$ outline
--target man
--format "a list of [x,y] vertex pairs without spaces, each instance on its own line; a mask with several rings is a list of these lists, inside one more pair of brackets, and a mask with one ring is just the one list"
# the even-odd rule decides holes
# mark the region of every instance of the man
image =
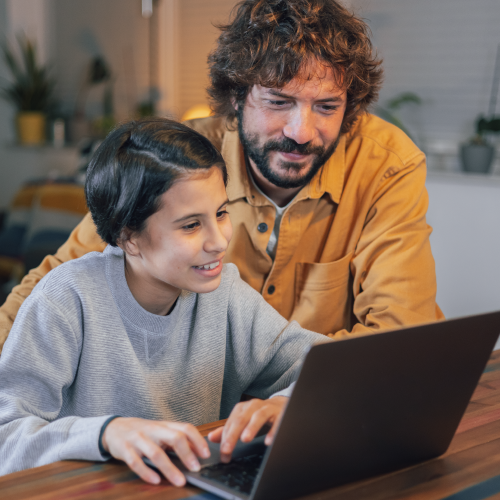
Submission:
[[[236,263],[243,278],[286,318],[297,320],[303,327],[338,338],[443,318],[435,302],[436,285],[434,264],[429,243],[430,228],[425,221],[428,200],[425,188],[425,157],[402,131],[365,112],[376,97],[381,83],[380,61],[373,55],[366,24],[333,0],[248,0],[241,2],[231,23],[223,28],[216,48],[209,58],[211,83],[208,90],[217,116],[187,123],[210,139],[221,151],[229,170],[228,198],[234,236],[225,261]],[[60,263],[105,246],[96,233],[89,214],[54,256],[49,256],[16,287],[0,310],[0,339],[4,341],[20,305],[40,278]]]

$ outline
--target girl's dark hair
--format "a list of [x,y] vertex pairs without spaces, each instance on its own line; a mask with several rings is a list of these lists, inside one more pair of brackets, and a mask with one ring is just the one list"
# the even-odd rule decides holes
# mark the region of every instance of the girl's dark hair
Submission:
[[334,69],[340,87],[347,89],[347,105],[341,132],[347,132],[357,118],[377,98],[382,79],[381,60],[373,53],[369,28],[365,22],[351,13],[336,0],[243,0],[236,5],[232,21],[227,25],[218,26],[222,31],[214,51],[209,55],[210,81],[208,91],[213,109],[218,115],[227,117],[229,123],[237,116],[232,101],[243,102],[253,85],[257,84],[271,88],[281,88],[307,68],[307,63],[315,59]]
[[125,229],[139,233],[145,228],[147,218],[160,209],[160,196],[164,193],[178,180],[190,174],[208,170],[215,166],[220,169],[225,186],[227,182],[227,170],[222,156],[208,139],[186,126],[174,121],[162,118],[147,118],[121,124],[110,133],[98,148],[89,164],[85,187],[86,201],[99,235],[108,244],[116,246]]

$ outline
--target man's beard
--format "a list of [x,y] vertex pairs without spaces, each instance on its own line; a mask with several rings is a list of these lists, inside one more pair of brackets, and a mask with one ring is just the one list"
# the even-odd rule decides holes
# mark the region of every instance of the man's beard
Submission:
[[[297,188],[308,184],[335,151],[340,139],[340,134],[334,142],[327,148],[320,146],[312,146],[310,142],[303,144],[299,144],[292,139],[285,137],[279,140],[274,139],[266,142],[263,146],[259,146],[258,135],[247,135],[243,128],[243,107],[240,103],[237,113],[239,137],[242,145],[246,154],[254,163],[263,176],[270,182],[276,186],[282,188]],[[308,155],[315,155],[311,168],[303,175],[290,177],[273,170],[270,164],[270,152],[274,151],[288,153],[296,153]],[[304,166],[304,162],[292,162],[280,161],[279,166],[287,172],[294,171],[298,173]]]

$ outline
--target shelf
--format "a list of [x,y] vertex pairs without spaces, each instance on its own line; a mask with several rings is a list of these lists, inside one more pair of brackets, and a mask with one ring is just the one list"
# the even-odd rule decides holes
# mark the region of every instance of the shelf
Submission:
[[500,176],[498,172],[485,174],[464,172],[457,172],[435,171],[429,170],[427,174],[427,183],[440,183],[464,185],[470,185],[500,188]]

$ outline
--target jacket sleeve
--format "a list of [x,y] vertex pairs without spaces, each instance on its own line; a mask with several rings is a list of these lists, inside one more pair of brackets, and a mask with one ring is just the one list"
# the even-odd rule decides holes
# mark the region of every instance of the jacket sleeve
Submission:
[[63,395],[71,387],[77,371],[82,342],[82,336],[55,305],[41,293],[35,292],[22,306],[5,346],[0,362],[0,474],[5,474],[66,459],[105,460],[98,447],[100,429],[109,416],[86,418],[71,416],[58,419],[63,403]]
[[[351,262],[354,298],[353,311],[359,323],[354,325],[351,335],[444,319],[443,315],[436,303],[436,282],[435,265],[431,250],[429,239],[432,230],[426,221],[428,197],[425,185],[426,169],[424,156],[420,154],[398,170],[391,168],[379,180],[371,202],[364,225]],[[340,331],[333,336],[339,338],[349,333]]]
[[18,312],[24,300],[28,297],[35,286],[48,272],[64,262],[80,257],[85,254],[94,251],[103,251],[106,246],[97,233],[89,212],[84,218],[80,224],[74,229],[69,238],[58,250],[54,256],[50,255],[46,256],[39,267],[33,269],[25,276],[20,284],[14,288],[7,298],[5,303],[0,308],[0,353]]
[[243,393],[265,399],[286,388],[295,380],[304,357],[309,347],[313,345],[331,341],[327,337],[304,329],[295,321],[288,322],[257,292],[238,277],[233,284],[229,305],[228,326],[229,330],[226,365],[225,382],[234,386]]

